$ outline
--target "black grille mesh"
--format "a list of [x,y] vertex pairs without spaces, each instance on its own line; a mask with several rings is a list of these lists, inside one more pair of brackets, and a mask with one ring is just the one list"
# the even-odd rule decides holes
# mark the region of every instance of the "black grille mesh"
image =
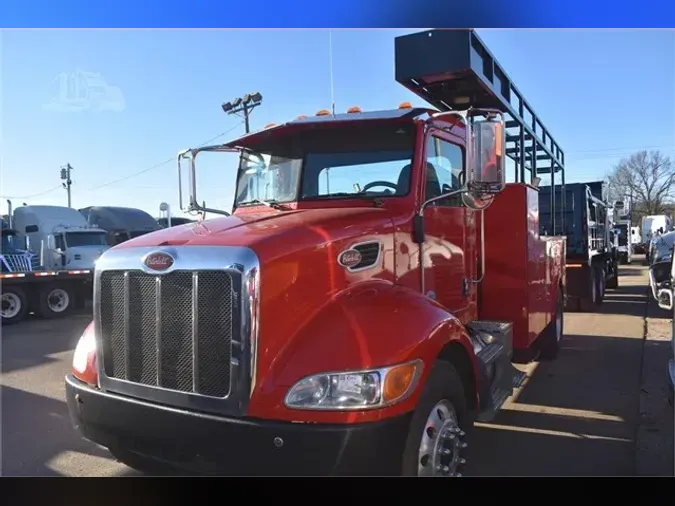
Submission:
[[100,316],[103,363],[106,376],[136,383],[216,397],[226,397],[230,389],[230,367],[236,293],[231,273],[221,271],[175,271],[166,275],[156,276],[139,271],[126,271],[127,280],[125,284],[125,271],[104,271],[100,278]]

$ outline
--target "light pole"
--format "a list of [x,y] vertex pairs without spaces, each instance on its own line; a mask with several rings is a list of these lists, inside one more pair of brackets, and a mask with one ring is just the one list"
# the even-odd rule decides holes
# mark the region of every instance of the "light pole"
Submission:
[[224,112],[228,114],[236,114],[243,113],[246,134],[250,132],[249,117],[251,111],[262,103],[262,95],[258,92],[257,92],[247,94],[242,97],[239,97],[229,102],[224,102],[221,106]]

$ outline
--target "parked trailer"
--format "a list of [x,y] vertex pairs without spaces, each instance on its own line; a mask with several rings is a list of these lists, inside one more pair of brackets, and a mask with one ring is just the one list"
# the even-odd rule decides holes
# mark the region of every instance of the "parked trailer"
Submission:
[[[555,200],[561,203],[558,208],[564,210],[564,226],[555,229],[567,237],[566,248],[567,303],[565,308],[569,311],[592,311],[602,302],[606,288],[618,288],[618,271],[617,250],[611,237],[612,225],[609,212],[610,207],[602,198],[604,182],[589,182],[555,186]],[[540,227],[542,231],[547,228],[551,195],[551,187],[542,187],[539,194],[540,210]]]
[[[79,268],[63,269],[50,268],[51,256],[48,261],[41,261],[40,257],[45,257],[48,250],[43,241],[40,248],[41,252],[40,256],[29,250],[21,249],[26,239],[10,226],[12,221],[11,205],[8,221],[3,220],[2,237],[2,250],[0,256],[1,312],[3,326],[20,322],[31,312],[42,318],[54,318],[66,315],[74,309],[83,307],[91,297],[93,276],[92,270]],[[48,228],[45,220],[37,220],[36,232],[43,228],[46,238],[63,235],[61,243],[63,256],[72,257],[72,250],[82,252],[79,248],[68,248],[67,235],[72,230],[61,226]],[[64,229],[67,234],[61,234]]]
[[31,312],[42,318],[50,319],[65,316],[75,309],[83,308],[87,300],[91,298],[93,274],[91,270],[62,270],[60,271],[44,271],[1,273],[0,278],[2,289],[2,325],[8,325],[15,324],[21,321]]
[[[204,151],[242,153],[232,216],[154,232],[113,248],[96,264],[94,320],[79,340],[65,387],[71,418],[85,437],[108,448],[120,461],[139,469],[151,469],[161,462],[202,474],[391,474],[460,477],[473,420],[491,420],[524,376],[511,365],[513,351],[547,360],[556,358],[563,329],[565,238],[538,235],[537,160],[548,155],[547,170],[554,176],[563,171],[563,153],[474,31],[433,30],[396,38],[396,80],[438,109],[415,108],[405,103],[395,110],[365,112],[353,107],[344,115],[325,111],[246,135],[225,144],[181,152],[179,162]],[[505,155],[513,158],[518,182],[505,184]],[[229,215],[200,205],[192,183],[188,209]],[[524,165],[527,146],[533,146],[534,164]],[[507,97],[519,96],[522,110],[513,109]],[[470,111],[449,110],[455,102]],[[197,178],[191,163],[190,180]]]

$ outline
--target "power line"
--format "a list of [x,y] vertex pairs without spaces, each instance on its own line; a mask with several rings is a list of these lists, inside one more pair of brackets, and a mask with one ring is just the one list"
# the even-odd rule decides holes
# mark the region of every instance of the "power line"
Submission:
[[[91,191],[106,187],[114,184],[128,180],[163,166],[171,162],[176,161],[176,156],[173,156],[162,162],[132,174],[91,188],[87,191]],[[231,128],[205,141],[197,147],[202,147],[227,134],[242,125],[244,123],[241,122]]]
[[0,196],[0,198],[9,199],[22,200],[26,200],[47,194],[56,190],[61,189],[62,189],[62,185],[60,183],[59,185],[50,189],[36,194],[25,196]]

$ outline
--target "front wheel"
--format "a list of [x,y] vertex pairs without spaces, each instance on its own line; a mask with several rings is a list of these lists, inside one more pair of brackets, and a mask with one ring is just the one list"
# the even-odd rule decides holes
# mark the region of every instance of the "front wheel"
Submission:
[[467,436],[472,426],[472,421],[468,410],[461,378],[453,364],[438,360],[430,372],[411,422],[402,462],[402,474],[406,476],[451,477],[461,477],[460,471],[466,462],[463,457],[467,446]]

